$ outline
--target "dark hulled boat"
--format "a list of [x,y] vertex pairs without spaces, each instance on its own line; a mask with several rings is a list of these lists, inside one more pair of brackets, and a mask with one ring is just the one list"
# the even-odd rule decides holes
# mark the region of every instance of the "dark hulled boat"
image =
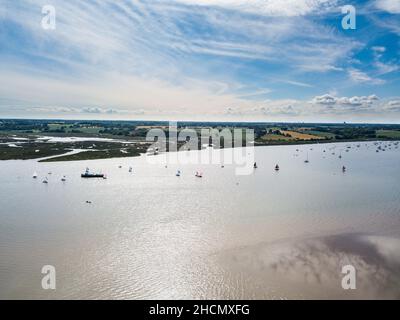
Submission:
[[85,173],[81,174],[81,177],[84,178],[104,178],[105,176],[104,174],[98,173],[90,173],[89,168],[86,168],[86,169]]

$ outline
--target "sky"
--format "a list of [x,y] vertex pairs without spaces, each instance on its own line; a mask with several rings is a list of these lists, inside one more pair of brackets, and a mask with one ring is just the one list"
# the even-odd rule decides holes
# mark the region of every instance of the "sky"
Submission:
[[[362,1],[320,0],[66,0],[0,0],[0,117],[24,118],[167,120],[329,122],[369,122],[400,123],[400,0],[366,0]],[[346,14],[341,11],[344,5],[352,5],[356,10],[356,29],[343,29],[342,20]],[[42,20],[49,15],[41,10],[46,4],[55,8],[55,29],[43,28]]]

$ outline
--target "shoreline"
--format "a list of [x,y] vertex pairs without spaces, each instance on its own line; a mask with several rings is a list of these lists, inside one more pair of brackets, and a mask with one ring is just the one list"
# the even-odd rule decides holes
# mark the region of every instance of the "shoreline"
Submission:
[[[251,146],[283,146],[287,145],[296,146],[326,143],[358,143],[378,141],[400,141],[400,125],[366,124],[361,125],[342,123],[344,124],[270,123],[221,122],[215,123],[201,122],[197,123],[189,122],[181,122],[172,127],[165,123],[155,121],[151,122],[76,121],[24,120],[3,120],[0,124],[0,160],[23,160],[32,159],[49,162],[91,160],[140,156],[142,154],[170,152],[170,142],[174,150],[200,150],[206,146],[212,147],[216,150],[223,149],[226,141],[228,148]],[[81,152],[68,155],[70,150],[82,150]]]
[[[107,156],[108,150],[70,148],[66,147],[67,152],[59,154],[60,153],[43,157],[31,158],[24,158],[22,157],[10,159],[0,159],[0,161],[19,160],[23,161],[28,160],[34,160],[38,162],[58,162],[81,161],[95,160],[112,159],[135,157],[139,157],[147,154],[147,152],[141,152],[143,148],[138,148],[134,154],[126,153],[122,153],[118,155]],[[364,139],[350,140],[346,139],[340,140],[298,141],[294,141],[271,143],[253,143],[254,147],[291,146],[313,145],[320,144],[347,143],[364,143],[381,142],[379,143],[388,142],[387,143],[400,141],[397,139]],[[171,151],[160,152],[160,154],[169,152]],[[121,141],[113,142],[112,143],[121,143]],[[96,141],[87,141],[91,143]],[[176,152],[180,152],[184,150],[179,150]],[[143,146],[143,142],[139,145]],[[135,142],[130,144],[135,145]],[[236,146],[231,148],[237,148]],[[203,150],[203,148],[199,150],[197,151]],[[98,154],[102,152],[102,155]],[[225,148],[220,148],[221,150]]]

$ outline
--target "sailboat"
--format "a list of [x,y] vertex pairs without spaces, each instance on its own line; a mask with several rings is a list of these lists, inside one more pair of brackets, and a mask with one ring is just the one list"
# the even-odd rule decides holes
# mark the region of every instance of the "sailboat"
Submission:
[[47,184],[48,184],[48,178],[46,177],[42,182],[42,183]]
[[202,173],[197,171],[196,172],[195,176],[199,178],[202,178]]
[[254,169],[258,168],[257,167],[257,163],[255,161],[254,163]]
[[181,171],[179,170],[177,170],[176,175],[178,177],[180,177],[181,173]]
[[35,179],[36,179],[38,175],[36,174],[38,173],[34,172],[32,178]]
[[307,157],[305,161],[304,160],[305,163],[309,163],[308,155],[308,151],[307,153]]
[[275,170],[275,171],[279,171],[280,169],[279,165],[277,164],[276,163]]
[[346,167],[344,165],[342,168],[343,173],[344,172],[346,172]]
[[129,172],[132,172],[132,167],[129,167]]
[[65,182],[66,180],[66,176],[64,175],[61,179],[61,181]]

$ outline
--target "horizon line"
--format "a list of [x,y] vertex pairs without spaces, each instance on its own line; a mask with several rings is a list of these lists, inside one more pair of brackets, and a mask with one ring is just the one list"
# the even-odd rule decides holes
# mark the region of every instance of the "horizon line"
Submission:
[[350,121],[334,122],[317,122],[295,121],[297,122],[289,121],[253,121],[249,120],[245,121],[238,121],[216,120],[211,121],[209,120],[159,120],[139,119],[135,120],[131,119],[78,119],[56,118],[44,118],[4,117],[0,117],[0,121],[5,120],[21,120],[44,121],[67,121],[71,122],[76,121],[83,122],[87,121],[102,122],[156,122],[161,123],[170,122],[183,123],[187,122],[202,123],[234,123],[265,124],[309,124],[340,125],[400,125],[400,123],[380,122],[358,122]]

